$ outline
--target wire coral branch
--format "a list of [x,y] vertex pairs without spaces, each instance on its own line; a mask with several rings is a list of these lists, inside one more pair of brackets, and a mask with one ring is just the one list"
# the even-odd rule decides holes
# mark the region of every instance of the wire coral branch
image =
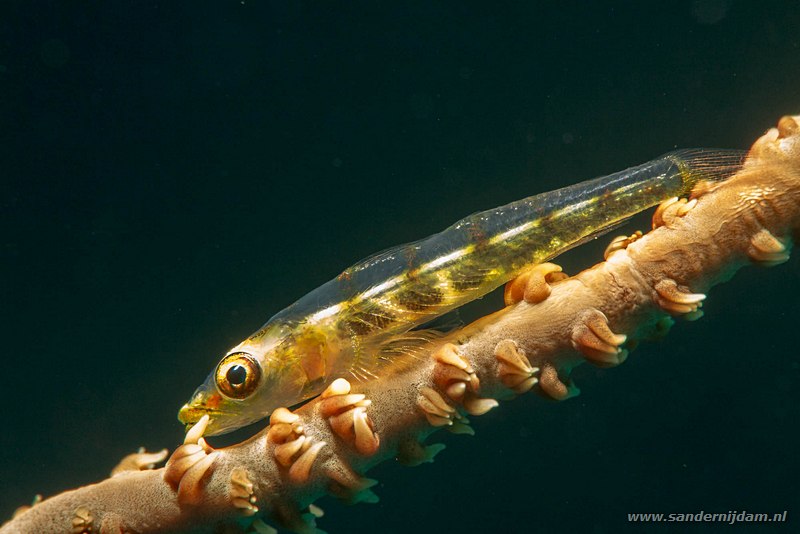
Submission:
[[689,199],[674,199],[661,204],[654,217],[654,229],[646,235],[636,234],[615,239],[606,251],[606,261],[569,278],[555,264],[536,265],[506,287],[506,307],[429,345],[430,357],[411,368],[356,386],[343,379],[334,381],[319,398],[293,412],[282,407],[272,414],[269,427],[244,443],[216,450],[202,438],[208,420],[201,419],[170,457],[165,468],[140,471],[159,459],[157,454],[125,459],[128,468],[102,482],[60,494],[22,511],[0,529],[0,533],[59,532],[184,532],[243,531],[235,522],[245,517],[252,531],[267,532],[262,516],[297,532],[308,533],[317,531],[309,505],[322,495],[332,494],[348,502],[375,501],[366,470],[391,457],[411,466],[430,461],[443,446],[423,444],[428,436],[443,427],[454,433],[472,433],[468,417],[479,416],[499,405],[497,401],[533,390],[559,401],[577,393],[568,375],[573,368],[586,360],[600,366],[618,366],[639,341],[662,335],[674,316],[699,317],[706,291],[746,264],[774,265],[787,260],[792,236],[800,227],[800,117],[785,117],[754,144],[741,171],[724,183],[699,183]]

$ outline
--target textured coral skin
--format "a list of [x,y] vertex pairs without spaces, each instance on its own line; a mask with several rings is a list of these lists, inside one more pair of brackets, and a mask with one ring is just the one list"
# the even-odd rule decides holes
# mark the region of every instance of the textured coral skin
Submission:
[[[232,505],[232,473],[238,481],[244,472],[253,485],[252,500],[259,510],[298,532],[315,531],[299,512],[320,496],[331,492],[355,499],[367,482],[359,476],[378,462],[398,456],[409,464],[426,460],[419,443],[441,426],[464,428],[443,406],[476,413],[494,404],[478,400],[513,397],[497,356],[500,344],[511,340],[519,353],[525,356],[539,383],[530,387],[554,398],[570,396],[569,370],[588,359],[609,366],[623,359],[616,335],[625,334],[628,342],[655,334],[667,315],[693,314],[704,293],[714,284],[728,279],[737,268],[752,262],[770,265],[786,258],[783,248],[800,226],[800,117],[785,117],[754,144],[744,170],[723,184],[697,188],[695,205],[663,219],[663,225],[575,277],[550,282],[550,295],[534,302],[519,301],[456,332],[430,347],[431,358],[406,371],[355,387],[346,394],[364,394],[364,400],[347,399],[368,421],[351,432],[345,423],[332,429],[327,410],[322,416],[319,399],[286,416],[246,442],[216,452],[216,459],[189,490],[199,502],[179,502],[177,488],[164,480],[164,470],[125,472],[103,482],[58,495],[24,512],[0,528],[0,532],[82,532],[75,516],[92,525],[92,532],[178,532],[192,528],[213,531],[216,523],[241,516],[243,508]],[[302,461],[309,470],[280,466],[274,454],[277,446],[299,436],[310,442],[292,460],[299,463],[303,453],[315,449],[319,453]],[[211,450],[202,443],[191,450],[200,457]],[[451,391],[448,387],[461,380],[466,386]]]

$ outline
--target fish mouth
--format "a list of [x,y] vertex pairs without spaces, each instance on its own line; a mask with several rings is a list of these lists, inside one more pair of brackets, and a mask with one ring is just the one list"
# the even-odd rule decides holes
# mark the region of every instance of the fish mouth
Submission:
[[204,415],[208,415],[212,422],[217,418],[221,416],[230,415],[229,412],[196,405],[184,404],[179,411],[178,419],[185,427],[187,431],[199,421]]

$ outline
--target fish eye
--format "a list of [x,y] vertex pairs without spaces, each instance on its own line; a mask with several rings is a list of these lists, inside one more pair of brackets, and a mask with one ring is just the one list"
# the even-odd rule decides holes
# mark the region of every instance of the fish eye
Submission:
[[242,365],[236,364],[229,367],[227,372],[226,377],[229,383],[234,386],[240,386],[244,384],[246,380],[247,376],[247,371]]
[[215,375],[215,381],[221,393],[226,396],[235,399],[243,399],[252,394],[259,382],[262,374],[260,365],[252,355],[242,352],[238,352],[227,355],[218,366]]

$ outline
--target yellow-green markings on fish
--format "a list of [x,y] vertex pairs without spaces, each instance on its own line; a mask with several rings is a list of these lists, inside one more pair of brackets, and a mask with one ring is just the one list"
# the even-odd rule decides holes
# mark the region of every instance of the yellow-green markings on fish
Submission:
[[404,308],[413,312],[423,312],[428,309],[438,305],[444,300],[444,294],[440,288],[434,286],[429,288],[427,292],[420,291],[414,288],[410,288],[399,291],[395,297],[397,306]]
[[320,393],[335,378],[349,375],[364,380],[376,377],[414,358],[414,345],[432,338],[431,332],[408,332],[496,288],[516,276],[526,265],[543,262],[615,226],[627,218],[670,197],[687,194],[698,181],[726,178],[741,166],[742,152],[700,150],[673,152],[637,167],[468,216],[445,230],[423,240],[397,247],[359,262],[271,318],[263,327],[228,352],[180,412],[179,419],[188,426],[205,414],[211,415],[208,434],[223,433],[266,417],[278,406],[291,406]]

